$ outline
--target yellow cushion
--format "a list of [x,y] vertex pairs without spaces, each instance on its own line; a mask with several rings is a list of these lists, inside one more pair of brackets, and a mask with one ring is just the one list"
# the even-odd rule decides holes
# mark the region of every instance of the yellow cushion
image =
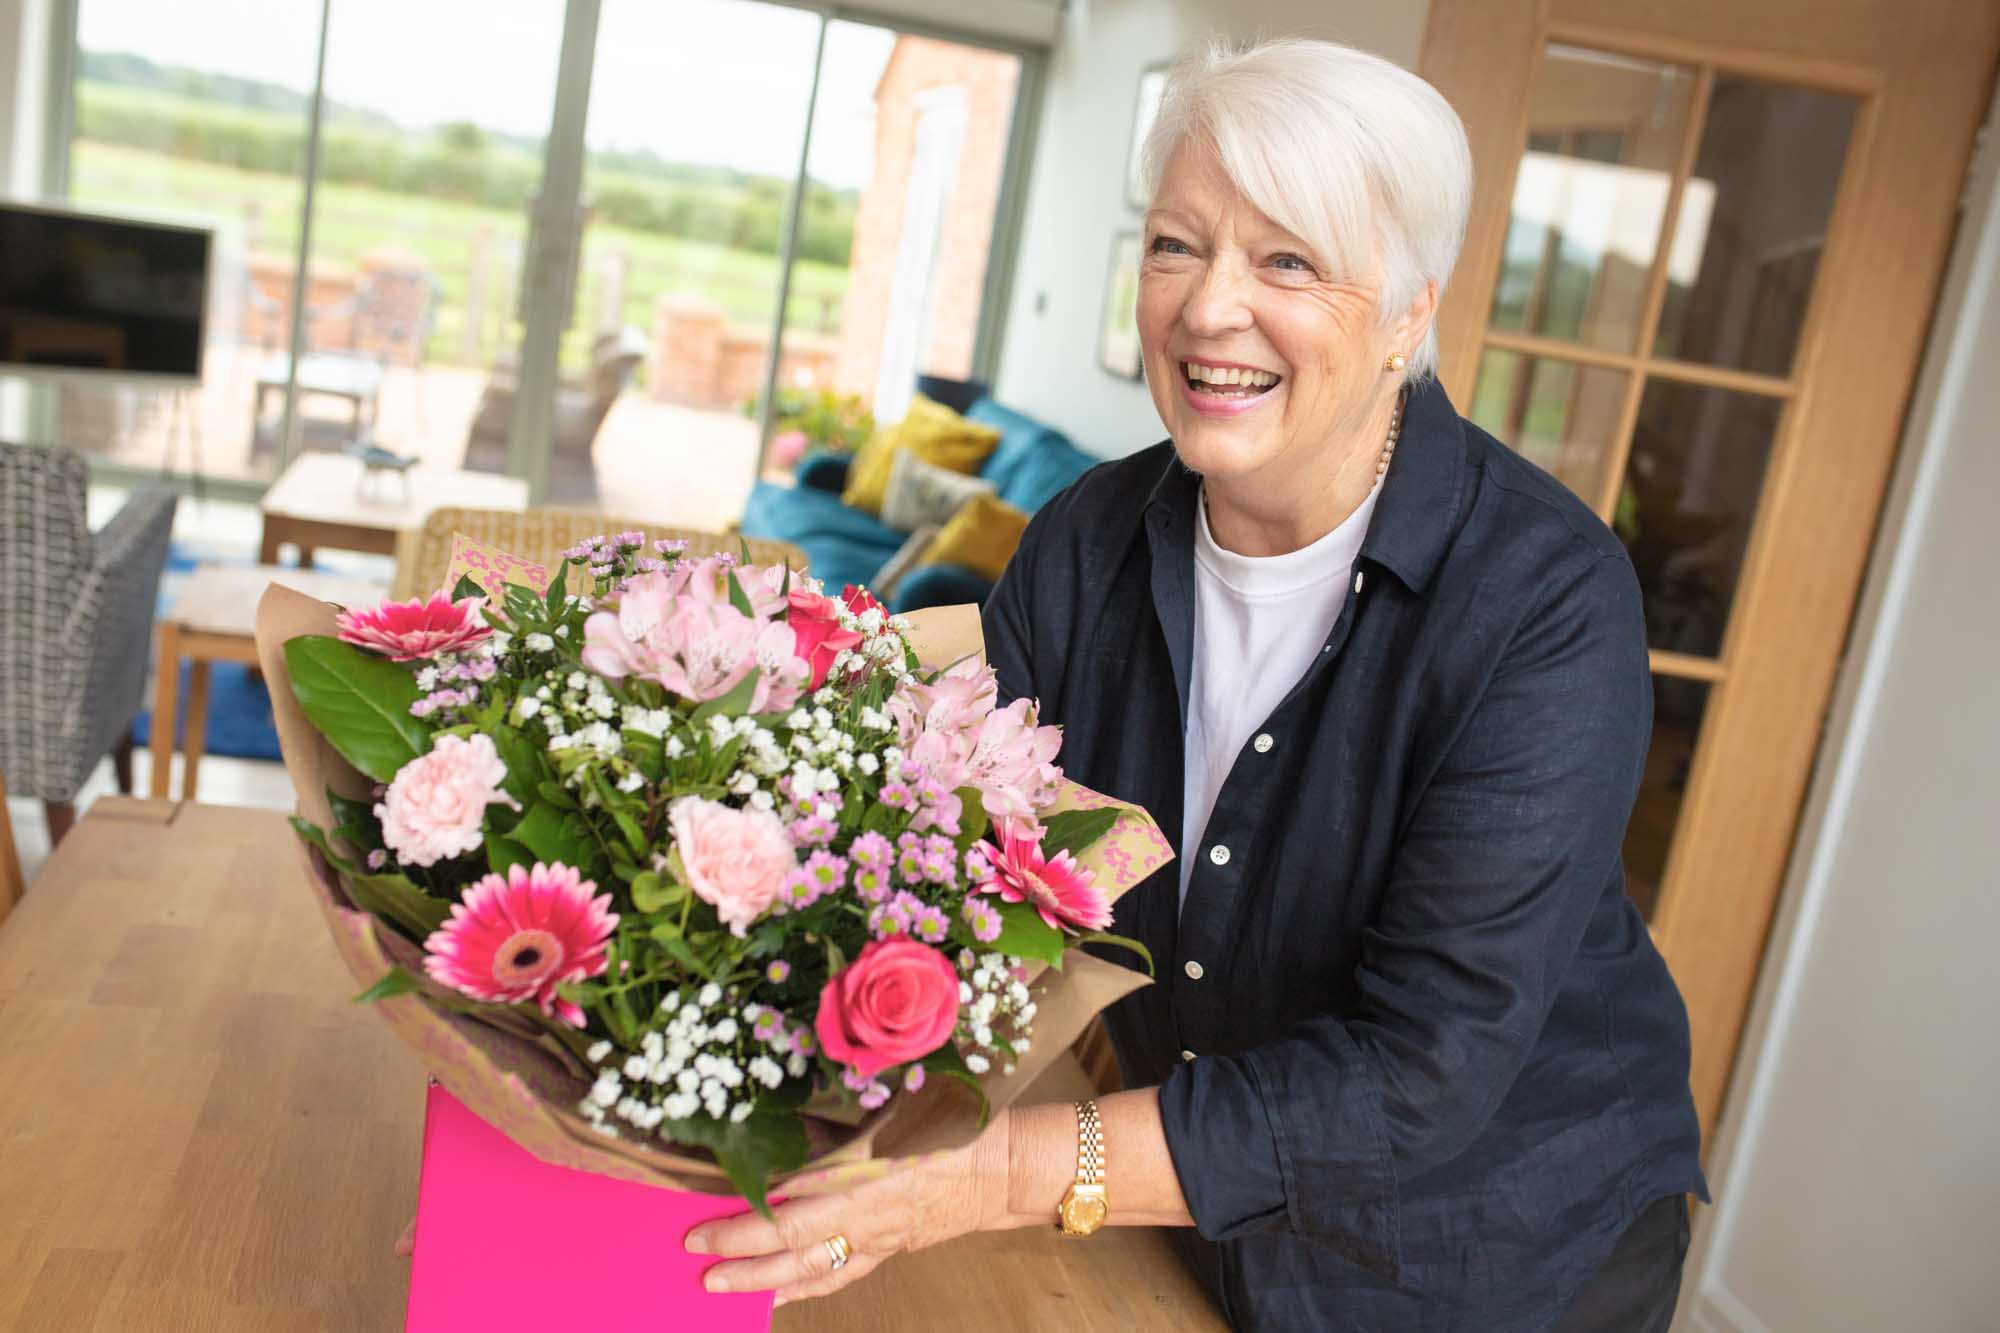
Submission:
[[990,495],[977,495],[967,500],[944,526],[921,558],[921,565],[948,564],[962,566],[993,582],[998,579],[1017,547],[1031,518],[1029,514]]
[[903,420],[878,430],[857,452],[849,468],[848,480],[841,497],[844,504],[879,516],[887,492],[896,452],[906,450],[932,465],[963,474],[975,474],[1000,441],[1000,431],[968,421],[954,411],[917,394]]

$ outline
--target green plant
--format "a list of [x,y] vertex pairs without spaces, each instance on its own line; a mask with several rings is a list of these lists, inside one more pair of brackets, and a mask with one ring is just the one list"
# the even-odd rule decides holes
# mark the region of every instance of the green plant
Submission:
[[[774,433],[801,431],[814,447],[850,452],[859,448],[875,431],[875,419],[858,395],[838,395],[830,389],[811,390],[784,389],[779,391],[773,421]],[[745,404],[745,415],[756,416],[757,404],[755,399]]]

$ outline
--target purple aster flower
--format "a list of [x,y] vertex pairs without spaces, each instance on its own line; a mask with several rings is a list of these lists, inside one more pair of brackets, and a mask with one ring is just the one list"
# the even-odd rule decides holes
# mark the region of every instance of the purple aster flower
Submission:
[[791,972],[791,965],[785,959],[776,959],[769,964],[766,970],[766,977],[771,984],[778,985],[783,984],[788,978]]
[[856,838],[850,848],[849,855],[855,866],[874,868],[885,868],[890,865],[894,857],[894,848],[886,837],[876,832],[867,832]]

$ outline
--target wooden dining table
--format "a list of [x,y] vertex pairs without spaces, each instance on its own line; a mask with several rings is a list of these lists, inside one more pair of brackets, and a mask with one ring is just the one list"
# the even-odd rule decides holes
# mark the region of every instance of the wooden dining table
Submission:
[[[382,1022],[351,1002],[355,986],[336,956],[306,889],[296,840],[275,811],[104,797],[69,834],[0,929],[0,1329],[294,1333],[400,1329],[409,1267],[391,1248],[416,1206],[425,1069]],[[839,1295],[779,1309],[774,1333],[950,1328],[957,1333],[1099,1333],[1227,1328],[1159,1230],[1109,1229],[1087,1240],[1066,1240],[1048,1229],[971,1236],[892,1261]],[[1086,1089],[1080,1067],[1066,1060],[1029,1096],[1066,1099]]]

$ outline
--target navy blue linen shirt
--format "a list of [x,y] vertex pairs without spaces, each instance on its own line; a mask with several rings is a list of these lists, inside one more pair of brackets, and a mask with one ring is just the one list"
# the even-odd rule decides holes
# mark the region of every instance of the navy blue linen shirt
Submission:
[[[1356,581],[1315,662],[1234,760],[1201,841],[1184,909],[1177,912],[1178,868],[1169,865],[1118,902],[1115,927],[1151,948],[1160,977],[1106,1014],[1127,1087],[1158,1085],[1166,1140],[1198,1234],[1178,1231],[1189,1259],[1235,1327],[1259,1330],[1539,1329],[1553,1322],[1644,1205],[1675,1192],[1704,1195],[1684,1004],[1624,887],[1620,850],[1651,734],[1651,684],[1637,582],[1621,544],[1573,494],[1463,419],[1433,382],[1412,390],[1400,443],[1355,567]],[[1193,537],[1199,481],[1167,444],[1096,468],[1038,512],[984,613],[986,648],[1006,698],[1030,694],[1066,732],[1062,764],[1078,782],[1145,806],[1171,835],[1182,829],[1184,735],[1194,634]]]

